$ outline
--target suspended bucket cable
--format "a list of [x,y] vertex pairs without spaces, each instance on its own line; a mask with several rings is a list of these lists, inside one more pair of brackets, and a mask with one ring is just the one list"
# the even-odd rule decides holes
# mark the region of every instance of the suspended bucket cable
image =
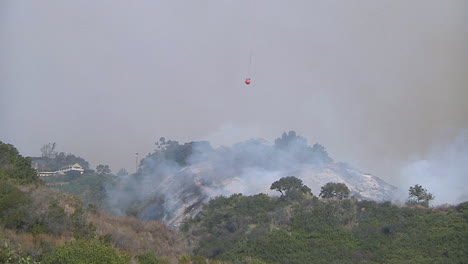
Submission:
[[253,50],[252,46],[254,33],[253,35],[253,24],[252,20],[253,20],[251,13],[250,15],[251,10],[254,10],[251,7],[251,1],[253,0],[246,0],[250,3],[248,3],[247,22],[247,27],[248,25],[250,35],[248,40],[249,56],[247,68],[247,76],[245,80],[245,84],[249,85],[252,81],[251,80],[251,74],[252,62]]
[[248,86],[251,82],[251,80],[250,76],[251,72],[252,56],[252,51],[250,48],[249,56],[249,60],[247,72],[247,77],[245,81],[245,82]]

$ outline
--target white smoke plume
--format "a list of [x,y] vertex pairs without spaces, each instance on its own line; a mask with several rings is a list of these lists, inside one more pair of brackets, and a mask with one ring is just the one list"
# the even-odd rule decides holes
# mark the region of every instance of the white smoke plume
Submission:
[[143,218],[164,219],[187,204],[206,202],[208,198],[219,195],[230,195],[234,193],[242,193],[246,195],[255,194],[260,192],[274,194],[269,189],[271,183],[285,176],[283,171],[298,168],[300,164],[309,164],[313,166],[320,166],[332,161],[323,147],[317,144],[309,146],[304,138],[297,136],[294,131],[283,135],[274,146],[263,140],[257,139],[248,140],[229,147],[222,146],[215,149],[206,141],[179,144],[179,142],[162,140],[158,149],[142,160],[138,173],[120,178],[118,184],[108,187],[107,191],[109,208],[116,214],[132,214]]
[[421,185],[431,193],[435,195],[433,205],[447,204],[456,204],[461,202],[468,201],[468,130],[464,130],[458,137],[449,144],[435,147],[426,157],[412,162],[403,168],[401,172],[403,183],[406,189],[417,184]]
[[108,205],[114,213],[132,215],[145,219],[155,219],[162,220],[172,226],[177,226],[183,217],[195,215],[201,208],[201,204],[207,202],[210,198],[221,195],[228,196],[238,192],[247,195],[262,193],[277,195],[270,188],[271,184],[282,177],[293,175],[304,180],[317,196],[321,186],[330,181],[346,183],[354,194],[366,198],[373,197],[378,200],[383,200],[389,197],[394,187],[371,175],[363,174],[342,163],[335,163],[328,155],[324,147],[318,144],[309,145],[306,139],[291,131],[285,133],[272,144],[262,139],[252,139],[235,144],[229,147],[223,146],[214,148],[206,141],[193,142],[182,144],[162,138],[157,144],[157,149],[142,160],[138,173],[121,178],[119,182],[107,188]]

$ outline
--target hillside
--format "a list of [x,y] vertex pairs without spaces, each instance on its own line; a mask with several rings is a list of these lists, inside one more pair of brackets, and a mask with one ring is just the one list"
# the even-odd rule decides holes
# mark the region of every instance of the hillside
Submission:
[[309,145],[306,139],[292,131],[285,133],[271,144],[263,140],[252,139],[227,147],[212,148],[209,142],[193,142],[180,144],[176,141],[167,141],[163,138],[157,144],[157,149],[142,160],[138,173],[117,179],[115,183],[106,190],[108,206],[113,213],[123,215],[131,215],[144,219],[161,220],[176,230],[184,219],[194,217],[210,199],[220,195],[229,196],[236,193],[247,195],[261,193],[277,195],[269,189],[272,182],[288,175],[298,177],[318,195],[322,186],[329,182],[344,183],[349,187],[353,196],[357,198],[378,201],[391,201],[397,188],[377,177],[360,171],[346,164],[334,161],[320,144]]
[[[73,175],[46,178],[53,188],[44,184],[31,169],[30,159],[21,156],[13,146],[0,142],[0,263],[24,263],[61,264],[66,263],[201,264],[282,264],[323,263],[465,263],[468,258],[468,202],[453,206],[430,208],[424,197],[412,197],[413,206],[397,206],[392,203],[365,199],[364,195],[383,195],[393,189],[372,176],[360,173],[343,164],[331,162],[294,164],[303,173],[294,172],[302,178],[291,176],[278,178],[273,174],[275,181],[267,183],[268,173],[257,174],[268,193],[220,195],[229,190],[233,193],[240,187],[251,186],[250,193],[260,188],[247,180],[255,179],[251,171],[238,177],[215,177],[221,168],[234,173],[239,167],[227,166],[232,158],[208,164],[206,159],[201,159],[196,163],[170,167],[165,159],[161,166],[144,167],[153,158],[145,161],[139,174],[120,177],[90,173],[81,176]],[[129,193],[147,180],[142,172],[149,169],[158,169],[156,176],[163,171],[172,173],[156,185],[161,190],[178,190],[152,199],[142,195],[137,203]],[[168,208],[182,217],[176,219],[180,224],[178,230],[170,229],[165,223],[149,219],[155,215],[168,222]],[[324,179],[331,180],[343,179],[346,183],[328,183],[319,189],[307,187],[307,182],[318,184]],[[126,215],[111,214],[113,205],[120,200],[127,209]],[[193,157],[193,148],[183,147],[192,151],[173,152],[172,158]],[[127,182],[118,200],[108,192],[118,190]],[[217,153],[232,154],[233,149],[211,150],[210,155]],[[239,163],[259,164],[250,159],[233,159]],[[183,183],[192,188],[178,188],[174,183]],[[146,185],[149,191],[156,186],[149,180]],[[369,189],[358,192],[364,186]],[[307,181],[309,174],[312,180]]]
[[192,220],[186,222],[182,228],[193,249],[194,253],[217,259],[235,262],[241,260],[256,259],[271,263],[301,264],[306,263],[465,263],[468,258],[468,203],[461,204],[456,207],[450,207],[434,209],[422,207],[398,207],[388,202],[382,203],[352,199],[340,200],[320,200],[316,198],[306,197],[293,201],[283,198],[273,198],[261,194],[252,196],[234,195],[227,197],[219,197],[213,200]]
[[168,229],[163,223],[155,221],[145,221],[129,217],[123,217],[111,216],[97,210],[93,203],[89,208],[77,196],[68,194],[45,185],[38,177],[32,168],[30,159],[21,156],[12,145],[0,142],[0,263],[85,263],[153,263],[165,263],[176,262],[178,258],[185,250],[181,239],[178,234]]

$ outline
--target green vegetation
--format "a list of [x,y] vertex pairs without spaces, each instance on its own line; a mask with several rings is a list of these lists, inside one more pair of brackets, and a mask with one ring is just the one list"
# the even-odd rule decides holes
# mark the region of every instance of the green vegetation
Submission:
[[110,174],[111,172],[110,167],[109,169],[109,165],[98,165],[96,168],[96,172],[99,174],[103,175],[104,174]]
[[84,211],[81,205],[81,201],[71,198],[67,198],[67,201],[55,199],[42,200],[43,191],[45,187],[34,187],[27,191],[22,191],[7,182],[0,182],[0,223],[6,228],[13,229],[22,232],[30,232],[35,235],[47,233],[58,236],[63,235],[82,237],[94,236],[94,227],[85,221]]
[[0,180],[0,223],[2,223],[8,228],[14,228],[18,229],[23,227],[26,223],[27,213],[30,206],[31,202],[29,195],[21,191],[9,182],[5,180]]
[[[66,175],[46,177],[46,183],[68,192],[67,194],[42,184],[29,184],[33,183],[41,183],[27,158],[22,157],[12,145],[0,143],[0,263],[20,263],[27,264],[40,263],[44,264],[51,263],[155,263],[166,264],[170,263],[170,258],[158,256],[169,256],[173,261],[184,252],[179,244],[177,235],[161,223],[154,221],[147,221],[126,217],[110,216],[99,210],[105,196],[104,187],[113,183],[115,176],[106,174],[88,173],[81,175]],[[47,159],[54,160],[54,144],[43,147]],[[87,202],[92,204],[85,207],[80,199],[73,194],[79,195]]]
[[0,245],[0,263],[7,264],[39,264],[41,263],[34,261],[32,257],[16,249],[12,248],[11,247],[8,243],[4,243],[3,245]]
[[282,197],[291,199],[295,200],[299,199],[304,195],[312,195],[311,190],[308,186],[304,185],[301,180],[293,176],[287,176],[289,177],[284,177],[277,181],[273,182],[270,188],[271,190],[275,190],[280,192],[282,196]]
[[155,143],[156,149],[154,153],[148,155],[147,159],[151,159],[160,162],[165,162],[170,161],[174,162],[180,166],[184,166],[188,164],[188,160],[193,153],[202,149],[207,150],[212,150],[212,149],[208,142],[203,141],[186,143],[182,145],[179,144],[178,141],[172,140],[167,140],[162,136],[159,141]]
[[29,158],[21,156],[17,150],[13,145],[4,143],[0,141],[0,179],[6,179],[12,182],[19,184],[25,184],[32,183],[40,181],[37,175],[36,170],[31,167],[31,161]]
[[42,263],[47,264],[100,264],[104,263],[115,264],[120,264],[129,263],[129,257],[119,252],[115,249],[108,245],[103,244],[96,241],[79,241],[79,242],[67,244],[50,253],[44,255]]
[[333,161],[329,156],[327,152],[323,146],[317,143],[312,146],[313,147],[308,146],[307,141],[304,137],[299,136],[295,131],[290,131],[287,133],[283,133],[281,137],[276,139],[274,147],[279,150],[286,150],[293,154],[297,161],[308,163],[323,164],[329,163]]
[[321,191],[319,196],[326,199],[331,198],[336,198],[341,200],[349,197],[350,191],[348,187],[345,184],[341,183],[336,183],[330,182],[325,185],[321,187]]
[[279,191],[282,195],[287,196],[291,195],[291,193],[295,192],[306,193],[310,193],[310,188],[304,185],[301,180],[293,176],[287,176],[289,177],[284,177],[277,181],[273,182],[270,188],[271,190],[275,190]]
[[96,208],[101,209],[105,209],[105,205],[104,201],[106,196],[105,191],[105,186],[115,183],[115,176],[109,175],[101,175],[94,173],[85,173],[78,176],[69,175],[57,176],[53,176],[45,177],[44,181],[49,184],[58,189],[68,194],[72,194],[78,196],[83,202],[87,206],[91,205]]
[[[465,263],[468,258],[468,201],[452,207],[429,208],[429,202],[435,197],[419,184],[409,189],[409,206],[397,206],[389,202],[380,203],[349,198],[349,189],[343,183],[328,183],[322,187],[320,195],[323,199],[313,196],[309,188],[294,176],[289,176],[272,183],[271,188],[280,192],[282,197],[271,197],[265,194],[246,196],[240,194],[212,199],[198,215],[183,224],[179,234],[171,231],[162,223],[155,221],[145,221],[128,216],[110,216],[101,211],[101,204],[105,197],[105,186],[114,182],[116,178],[106,172],[50,177],[46,179],[48,184],[54,184],[60,191],[41,184],[31,184],[40,182],[28,159],[21,156],[13,146],[0,142],[0,263],[42,264],[67,263],[119,263],[162,264],[175,263],[200,264],[212,263],[223,264],[382,263]],[[288,147],[288,139],[277,143],[283,147]],[[44,149],[45,153],[53,153],[54,145]],[[91,205],[86,207],[78,196]],[[164,150],[153,155],[167,155]],[[178,143],[167,143],[179,148]]]
[[414,187],[410,187],[409,192],[409,198],[407,202],[408,205],[416,205],[429,206],[430,201],[436,198],[435,197],[434,195],[430,193],[420,185],[416,184]]
[[221,260],[234,262],[254,258],[270,263],[312,263],[464,263],[468,257],[468,227],[466,203],[453,207],[434,209],[419,207],[399,207],[388,203],[380,203],[350,199],[334,199],[320,200],[314,197],[307,197],[298,201],[288,201],[263,195],[247,196],[237,194],[228,198],[220,197],[213,200],[192,220],[185,223],[182,230],[195,247],[194,253]]

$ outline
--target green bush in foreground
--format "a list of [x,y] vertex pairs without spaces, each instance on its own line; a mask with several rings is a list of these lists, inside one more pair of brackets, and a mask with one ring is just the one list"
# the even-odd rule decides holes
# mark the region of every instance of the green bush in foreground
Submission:
[[129,263],[129,258],[121,254],[115,249],[108,245],[106,245],[96,241],[79,241],[79,242],[68,244],[59,248],[55,251],[44,255],[42,263],[47,264],[99,264],[103,263],[110,264],[118,264]]
[[34,261],[31,256],[28,255],[23,253],[16,249],[12,248],[9,244],[5,242],[4,244],[0,246],[0,263],[7,264],[39,264],[39,262]]
[[13,185],[8,182],[8,181],[0,179],[0,223],[2,223],[8,228],[19,228],[24,227],[27,216],[27,206],[31,204],[30,198],[27,194],[21,191]]

